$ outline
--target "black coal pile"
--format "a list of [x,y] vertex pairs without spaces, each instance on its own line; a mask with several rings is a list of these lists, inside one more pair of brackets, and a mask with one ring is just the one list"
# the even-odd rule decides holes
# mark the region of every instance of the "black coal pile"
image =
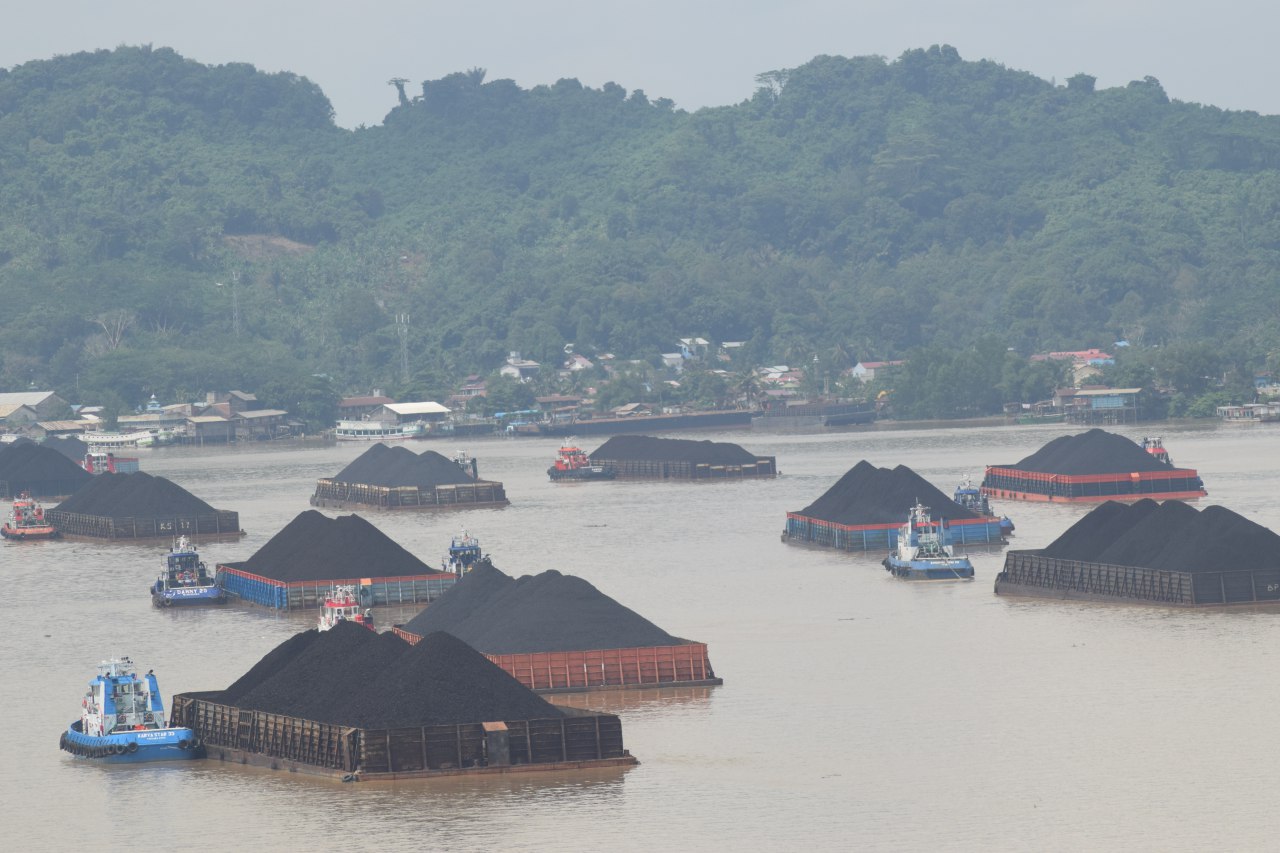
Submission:
[[323,580],[362,577],[396,577],[432,574],[438,571],[416,557],[360,516],[352,515],[330,518],[314,509],[300,514],[245,561],[227,565],[279,581]]
[[892,469],[876,467],[864,459],[847,472],[827,492],[797,514],[807,517],[842,524],[867,524],[904,523],[909,510],[918,502],[931,508],[931,515],[936,520],[974,519],[982,516],[958,504],[908,467],[900,465]]
[[76,437],[70,436],[46,438],[43,445],[55,450],[80,465],[89,449],[89,444]]
[[1063,559],[1182,572],[1204,572],[1280,568],[1280,535],[1221,506],[1210,506],[1200,511],[1180,501],[1167,501],[1161,504],[1147,498],[1130,505],[1112,502],[1102,504],[1076,523],[1042,551],[1043,555]]
[[685,641],[671,635],[648,620],[604,594],[587,581],[552,570],[515,580],[485,561],[468,572],[453,588],[402,627],[407,631],[423,636],[444,630],[486,654],[509,654],[682,645]]
[[734,465],[755,464],[758,457],[734,443],[657,438],[637,435],[619,435],[609,439],[589,456],[593,459],[625,461],[669,461],[716,465]]
[[237,705],[240,699],[254,690],[262,683],[273,677],[290,664],[293,659],[304,652],[322,633],[316,629],[311,629],[294,635],[271,651],[222,693],[218,701],[226,704]]
[[562,713],[458,639],[442,633],[429,635],[414,647],[392,634],[376,634],[352,622],[341,622],[328,631],[310,630],[285,641],[216,699],[241,708],[289,715],[323,722],[374,729],[557,717]]
[[339,482],[387,487],[416,487],[427,490],[444,485],[470,484],[476,481],[458,463],[432,450],[417,454],[403,446],[390,447],[378,442],[330,479]]
[[372,729],[495,721],[537,719],[562,716],[562,712],[530,690],[467,644],[447,633],[437,632],[427,635],[373,679],[366,689],[350,694],[349,700],[335,711],[335,718],[349,725]]
[[61,512],[112,518],[156,518],[189,517],[217,513],[216,509],[169,480],[142,472],[90,475],[82,471],[90,481],[56,508]]
[[0,452],[0,481],[7,481],[13,489],[34,488],[38,491],[37,484],[48,483],[67,483],[80,485],[93,478],[82,467],[54,449],[28,441],[16,441],[1,447]]
[[1091,429],[1084,433],[1062,436],[1049,442],[1033,454],[1012,465],[997,466],[1026,471],[1070,475],[1081,475],[1162,471],[1172,470],[1173,466],[1153,456],[1132,440],[1100,429]]

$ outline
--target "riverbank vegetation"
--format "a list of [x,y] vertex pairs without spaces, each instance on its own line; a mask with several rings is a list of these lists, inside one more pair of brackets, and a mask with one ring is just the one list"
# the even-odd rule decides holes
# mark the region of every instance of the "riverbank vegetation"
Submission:
[[798,68],[762,73],[755,96],[739,104],[686,113],[669,101],[611,83],[595,90],[570,79],[526,89],[474,69],[387,93],[390,110],[382,126],[340,130],[324,93],[304,78],[239,64],[205,67],[166,49],[143,46],[64,56],[0,72],[0,387],[53,387],[69,399],[190,398],[211,387],[268,388],[264,399],[290,409],[323,383],[337,390],[447,385],[468,372],[491,372],[510,351],[554,365],[569,341],[581,352],[650,360],[685,335],[740,342],[751,363],[807,363],[837,348],[856,360],[913,358],[894,391],[904,414],[962,416],[1041,392],[1050,378],[1025,362],[1030,352],[1129,343],[1144,386],[1173,381],[1176,414],[1194,414],[1210,394],[1230,395],[1280,351],[1275,293],[1280,264],[1280,118],[1171,101],[1154,78],[1100,91],[1086,73],[1057,84],[986,61],[965,61],[949,46],[909,51],[897,59],[819,57]]

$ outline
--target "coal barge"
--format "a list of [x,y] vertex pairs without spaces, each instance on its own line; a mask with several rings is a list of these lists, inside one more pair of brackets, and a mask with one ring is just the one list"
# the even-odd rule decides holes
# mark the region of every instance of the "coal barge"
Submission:
[[1174,468],[1166,452],[1154,453],[1148,440],[1141,446],[1127,438],[1096,428],[1081,434],[1062,436],[1050,442],[1035,453],[1014,464],[988,466],[980,489],[984,495],[1005,499],[1050,502],[1073,503],[1131,499],[1182,500],[1194,499],[1208,495],[1195,469]]
[[46,513],[47,519],[65,535],[114,540],[157,539],[173,540],[176,536],[233,537],[242,535],[237,512],[216,509],[171,481],[142,472],[90,474],[81,470],[88,482],[73,495]]
[[753,455],[735,443],[656,438],[640,435],[620,435],[611,438],[589,455],[591,464],[604,467],[620,479],[710,480],[770,478],[777,475],[776,458]]
[[72,495],[92,479],[92,475],[58,450],[23,439],[0,446],[0,499],[11,500],[25,494],[31,498],[50,501]]
[[994,586],[997,595],[1183,607],[1280,606],[1280,536],[1223,507],[1211,506],[1201,511],[1178,501],[1159,503],[1148,499],[1129,504],[1113,501],[1099,505],[1044,549],[1010,551]]
[[225,592],[245,602],[282,610],[321,607],[335,585],[352,585],[362,607],[430,601],[443,595],[457,580],[456,574],[433,569],[358,515],[330,518],[315,510],[307,510],[296,517],[245,561],[217,565],[217,583]]
[[706,644],[679,639],[605,594],[585,580],[552,570],[514,580],[485,559],[475,564],[453,589],[395,632],[413,644],[435,631],[444,631],[467,642],[526,687],[540,693],[580,692],[586,690],[718,685],[724,682],[712,671]]
[[324,632],[310,629],[285,641],[224,691],[180,694],[173,699],[173,724],[188,726],[203,743],[210,759],[330,777],[345,781],[423,779],[447,776],[630,766],[638,761],[625,749],[619,717],[552,706],[458,639],[438,631],[412,646],[393,634],[376,634],[347,621]]
[[430,450],[417,454],[403,446],[391,447],[378,442],[333,477],[319,479],[310,501],[312,506],[336,509],[366,508],[387,509],[420,509],[429,510],[503,507],[509,505],[502,482],[479,479],[474,459],[467,458],[465,465]]
[[790,543],[805,543],[844,550],[877,550],[898,548],[903,515],[919,502],[932,507],[933,526],[940,526],[941,544],[947,546],[959,544],[1004,544],[1002,519],[978,513],[953,501],[911,469],[901,465],[892,469],[876,467],[864,459],[848,471],[827,491],[805,509],[787,514],[783,540]]

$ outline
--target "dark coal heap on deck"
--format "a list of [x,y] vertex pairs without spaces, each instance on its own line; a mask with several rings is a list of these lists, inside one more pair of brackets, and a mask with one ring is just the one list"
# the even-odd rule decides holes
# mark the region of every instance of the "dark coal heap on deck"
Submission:
[[363,577],[397,577],[438,573],[360,516],[350,515],[331,518],[315,510],[308,510],[301,513],[245,561],[227,565],[265,577],[281,581],[327,580]]
[[1066,531],[1041,552],[1046,556],[1062,559],[1181,572],[1204,572],[1280,568],[1280,535],[1221,506],[1210,506],[1200,511],[1180,501],[1158,502],[1146,498],[1131,505],[1110,501],[1100,505]]
[[552,570],[515,580],[486,561],[477,564],[448,592],[403,626],[404,630],[424,636],[437,631],[446,631],[486,654],[509,654],[682,645],[685,641],[671,635],[638,614],[596,589],[587,581]]
[[828,491],[797,514],[810,518],[841,524],[868,524],[905,523],[909,509],[918,502],[929,507],[934,520],[976,519],[982,516],[957,503],[908,467],[900,465],[892,469],[876,467],[864,459],[847,472]]
[[77,437],[70,436],[46,438],[43,445],[57,451],[79,465],[89,450],[89,445]]
[[609,439],[589,456],[594,460],[643,461],[671,461],[715,465],[734,465],[755,464],[758,457],[734,443],[659,438],[637,435],[619,435]]
[[1156,458],[1130,439],[1099,429],[1091,429],[1084,433],[1062,436],[1049,442],[1039,450],[1015,464],[999,466],[1019,470],[1053,474],[1078,475],[1161,471],[1173,470],[1173,466]]
[[80,466],[53,448],[20,439],[12,443],[0,446],[0,480],[7,481],[12,489],[38,488],[38,484],[49,483],[83,484],[94,477]]
[[339,482],[386,487],[416,487],[427,490],[444,485],[470,484],[476,482],[459,464],[432,450],[417,454],[403,446],[391,447],[378,442],[330,479]]
[[107,473],[94,476],[86,474],[90,481],[57,507],[58,511],[93,516],[115,518],[161,518],[188,517],[217,513],[216,509],[169,480],[142,472],[128,473]]
[[286,640],[214,700],[241,708],[288,715],[328,723],[374,729],[548,718],[562,713],[463,642],[445,633],[432,633],[414,647],[393,634],[377,634],[352,622],[341,622],[326,632],[313,629]]

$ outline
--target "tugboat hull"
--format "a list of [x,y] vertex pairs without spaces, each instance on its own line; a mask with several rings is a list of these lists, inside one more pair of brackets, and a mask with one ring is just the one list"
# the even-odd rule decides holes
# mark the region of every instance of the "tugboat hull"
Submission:
[[593,466],[584,468],[568,469],[559,469],[552,467],[548,469],[548,474],[551,480],[558,481],[603,480],[614,480],[617,474],[613,469],[602,466]]
[[7,524],[0,526],[0,537],[17,541],[56,539],[60,537],[60,532],[52,526],[14,528]]
[[155,729],[96,737],[83,734],[80,721],[74,721],[60,737],[60,748],[77,757],[108,763],[136,763],[187,760],[203,757],[203,748],[194,732],[188,728]]
[[947,561],[913,561],[905,562],[889,557],[883,561],[884,568],[895,576],[907,580],[949,581],[974,579],[974,568],[967,559]]
[[177,588],[160,591],[153,587],[151,593],[153,605],[159,608],[175,606],[200,606],[221,605],[227,603],[227,597],[224,591],[216,586],[195,588]]

